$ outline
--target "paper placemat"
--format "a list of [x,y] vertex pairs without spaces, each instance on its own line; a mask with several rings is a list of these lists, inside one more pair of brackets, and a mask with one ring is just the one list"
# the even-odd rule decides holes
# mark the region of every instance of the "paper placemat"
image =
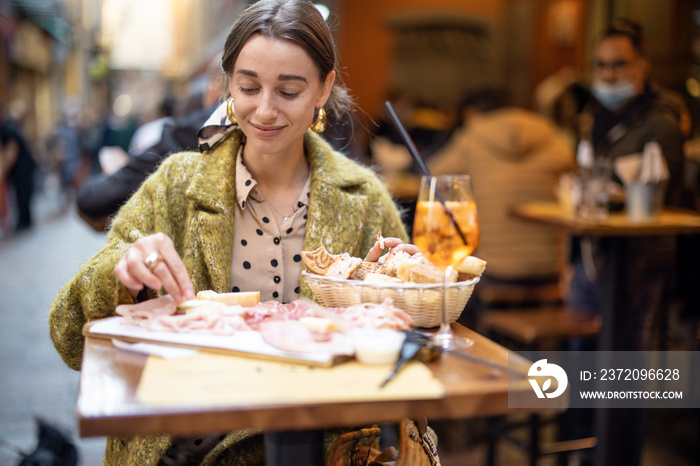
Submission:
[[445,389],[441,382],[432,376],[432,372],[421,362],[413,361],[406,365],[393,380],[382,389],[378,387],[392,369],[393,365],[367,365],[352,361],[332,367],[324,368],[206,353],[199,353],[189,357],[171,360],[166,360],[156,356],[149,356],[135,396],[139,402],[157,405],[234,405],[312,403],[395,400],[400,399],[436,399],[444,397]]

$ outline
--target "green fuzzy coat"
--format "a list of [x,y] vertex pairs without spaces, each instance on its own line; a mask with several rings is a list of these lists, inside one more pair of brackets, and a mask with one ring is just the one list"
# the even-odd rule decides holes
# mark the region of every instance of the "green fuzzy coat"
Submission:
[[[123,207],[115,218],[105,246],[81,267],[77,275],[62,288],[49,314],[50,335],[58,352],[69,367],[79,371],[82,358],[84,341],[81,330],[87,320],[112,316],[118,304],[134,302],[132,296],[116,279],[112,269],[136,239],[158,232],[166,233],[173,241],[189,272],[195,291],[210,289],[223,293],[230,289],[234,226],[236,157],[243,134],[236,129],[214,148],[204,153],[186,152],[170,156]],[[360,166],[332,149],[321,137],[309,131],[305,137],[305,152],[311,168],[311,191],[304,250],[314,250],[323,244],[332,254],[346,252],[362,258],[375,242],[377,231],[382,230],[384,236],[407,237],[399,212],[385,187],[371,170]],[[104,465],[155,465],[172,444],[168,436],[109,439]],[[203,464],[230,464],[243,465],[262,464],[262,442],[254,429],[232,433],[208,455]],[[312,292],[303,282],[301,296],[312,299]]]

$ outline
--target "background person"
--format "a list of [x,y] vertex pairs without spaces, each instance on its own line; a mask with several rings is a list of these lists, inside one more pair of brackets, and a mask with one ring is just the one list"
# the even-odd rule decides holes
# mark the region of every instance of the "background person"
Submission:
[[166,157],[173,153],[198,148],[197,133],[219,103],[222,87],[221,78],[222,77],[220,53],[210,63],[206,71],[207,85],[204,92],[198,99],[200,104],[184,115],[168,122],[164,122],[159,136],[153,145],[145,149],[134,146],[130,150],[127,164],[112,174],[98,173],[88,178],[79,188],[76,198],[76,203],[80,217],[97,231],[104,231],[108,228],[111,218]]
[[[651,64],[644,52],[641,26],[628,20],[617,20],[603,33],[596,48],[592,84],[589,96],[578,119],[580,138],[592,141],[596,160],[607,159],[612,166],[618,157],[642,152],[648,142],[658,142],[671,175],[664,194],[664,206],[682,206],[684,202],[684,112],[676,99],[671,97],[668,91],[653,86],[648,79]],[[624,323],[615,336],[616,348],[631,351],[651,350],[650,324],[666,303],[662,302],[677,265],[677,241],[675,237],[636,237],[627,243],[625,271],[627,279],[616,291],[630,302],[614,311]],[[574,237],[571,242],[571,280],[567,302],[570,307],[593,314],[600,314],[604,280],[613,278],[603,276],[604,264],[612,247],[610,238]],[[613,418],[603,411],[593,413],[588,410],[570,410],[567,414],[570,420],[563,423],[562,439],[572,439],[587,435],[591,424],[623,426],[616,440],[625,453],[624,464],[640,464],[644,424],[640,410],[618,410]],[[576,350],[596,350],[595,344],[573,341],[570,348]],[[613,172],[613,181],[621,184],[619,177]]]
[[[323,110],[343,115],[351,101],[337,78],[338,61],[330,30],[310,0],[263,0],[250,6],[237,20],[226,39],[222,61],[230,102],[228,120],[206,127],[207,149],[202,152],[186,152],[168,157],[116,215],[104,248],[84,265],[75,277],[62,288],[50,312],[51,338],[66,364],[77,370],[81,363],[84,340],[80,330],[88,319],[112,316],[116,305],[168,293],[177,301],[193,298],[196,291],[209,289],[219,292],[260,290],[262,299],[289,302],[299,297],[313,298],[309,287],[300,281],[302,250],[313,250],[322,244],[332,253],[347,252],[358,257],[375,246],[377,231],[394,238],[389,245],[396,246],[408,237],[389,193],[372,171],[335,152],[315,131],[323,131]],[[160,436],[108,439],[105,464],[167,464],[196,447],[182,439]],[[191,456],[203,464],[259,465],[264,462],[262,438],[254,428],[206,438]],[[164,259],[149,268],[144,259],[156,252]]]
[[[596,49],[591,96],[582,111],[580,137],[592,140],[596,158],[606,158],[612,162],[619,157],[642,152],[648,142],[659,142],[670,173],[664,200],[665,206],[682,206],[684,201],[684,159],[683,146],[685,138],[681,125],[683,113],[676,100],[670,97],[668,92],[652,86],[647,80],[651,64],[644,53],[640,26],[627,20],[617,20],[602,36]],[[638,290],[635,298],[637,311],[627,330],[626,340],[638,348],[642,345],[644,320],[653,306],[658,306],[667,276],[671,274],[675,260],[675,238],[662,238],[635,240],[635,248],[629,255],[634,264],[628,264],[636,283],[629,286]],[[599,274],[604,260],[605,241],[573,238],[571,260],[573,273],[568,303],[573,307],[593,313],[599,312],[601,286]],[[621,182],[614,174],[614,181]]]
[[14,101],[11,105],[6,119],[0,107],[0,180],[7,180],[14,193],[16,221],[14,228],[16,232],[32,227],[32,199],[34,192],[34,176],[36,168],[36,163],[33,157],[28,143],[23,133],[22,126],[25,109],[24,103],[20,101]]

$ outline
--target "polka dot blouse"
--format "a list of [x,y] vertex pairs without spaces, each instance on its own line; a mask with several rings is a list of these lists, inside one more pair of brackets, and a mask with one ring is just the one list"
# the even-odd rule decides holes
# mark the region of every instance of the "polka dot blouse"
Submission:
[[236,203],[233,254],[231,269],[231,291],[261,291],[261,301],[272,300],[288,303],[299,297],[301,268],[302,262],[300,253],[303,249],[310,189],[310,174],[295,204],[295,210],[279,226],[276,222],[273,209],[257,188],[257,184],[243,163],[242,150],[239,150],[236,165]]

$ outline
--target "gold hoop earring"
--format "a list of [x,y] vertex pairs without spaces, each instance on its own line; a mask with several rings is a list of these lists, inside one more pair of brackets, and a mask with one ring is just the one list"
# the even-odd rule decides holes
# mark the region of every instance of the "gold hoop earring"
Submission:
[[226,112],[229,120],[232,124],[236,125],[238,123],[233,112],[233,101],[230,97],[227,102]]
[[325,111],[323,107],[319,107],[316,116],[310,127],[311,130],[318,133],[321,133],[325,131],[327,123],[327,116]]

